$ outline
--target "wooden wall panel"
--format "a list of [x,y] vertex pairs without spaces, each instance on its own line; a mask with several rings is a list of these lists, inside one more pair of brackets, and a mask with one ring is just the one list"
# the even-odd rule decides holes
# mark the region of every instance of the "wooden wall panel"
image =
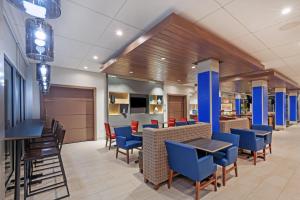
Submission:
[[52,86],[48,95],[42,97],[42,103],[41,108],[42,118],[46,118],[49,122],[53,117],[60,122],[66,130],[65,143],[82,142],[80,141],[95,140],[95,121],[94,108],[95,110],[94,101],[94,93],[93,89],[71,88],[68,87]]
[[186,97],[184,96],[178,96],[168,95],[168,117],[175,117],[178,122],[181,118],[186,117]]

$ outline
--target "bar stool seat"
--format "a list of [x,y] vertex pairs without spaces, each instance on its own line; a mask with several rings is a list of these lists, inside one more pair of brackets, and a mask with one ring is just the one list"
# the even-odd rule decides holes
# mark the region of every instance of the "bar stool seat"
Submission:
[[24,160],[28,160],[29,161],[41,159],[43,158],[50,157],[58,155],[59,151],[58,148],[54,147],[55,148],[45,148],[39,149],[29,150],[24,153]]

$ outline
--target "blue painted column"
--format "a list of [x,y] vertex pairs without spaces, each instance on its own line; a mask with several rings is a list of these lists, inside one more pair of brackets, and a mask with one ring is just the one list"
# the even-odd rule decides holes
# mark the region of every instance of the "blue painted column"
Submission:
[[259,81],[253,81],[252,84],[252,124],[263,125],[268,125],[268,93],[267,82],[263,80]]
[[219,61],[213,59],[209,59],[204,61],[197,64],[198,70],[197,81],[198,79],[198,118],[199,122],[211,123],[212,127],[212,132],[219,132],[219,124],[220,108],[219,85]]
[[298,116],[298,105],[297,107],[298,101],[298,97],[297,92],[291,92],[293,93],[289,93],[289,119],[290,123],[294,124],[297,123],[298,118],[297,114]]
[[286,128],[286,88],[275,88],[275,128],[278,129],[282,129]]
[[241,95],[239,94],[238,93],[235,97],[235,105],[236,115],[241,115]]

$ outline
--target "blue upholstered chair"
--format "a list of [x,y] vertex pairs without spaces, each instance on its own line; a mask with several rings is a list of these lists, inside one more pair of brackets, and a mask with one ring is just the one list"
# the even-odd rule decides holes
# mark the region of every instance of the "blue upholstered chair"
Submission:
[[[222,166],[222,180],[223,186],[225,186],[226,178],[226,173],[227,175],[230,171],[235,170],[235,174],[237,178],[238,174],[237,165],[238,152],[239,140],[239,135],[232,134],[228,133],[213,133],[212,138],[213,140],[217,140],[232,143],[232,146],[217,152],[213,154],[214,160],[215,163],[221,166]],[[226,170],[226,167],[233,164],[233,167],[230,168]]]
[[[116,153],[116,158],[118,158],[118,152],[127,156],[127,162],[129,165],[129,152],[130,148],[132,150],[135,148],[142,147],[142,137],[140,137],[132,135],[132,130],[130,126],[124,126],[126,127],[122,127],[114,128],[116,137],[116,142],[117,146]],[[125,153],[119,150],[122,149],[126,150],[126,153]]]
[[188,122],[186,121],[176,121],[175,124],[175,126],[183,126],[188,125]]
[[144,123],[143,128],[159,128],[159,125],[157,124],[145,124]]
[[269,134],[265,136],[258,136],[256,137],[260,137],[264,138],[264,141],[266,145],[268,145],[267,149],[268,148],[270,152],[271,155],[272,151],[272,131],[273,131],[272,126],[264,125],[257,125],[253,124],[252,127],[252,129],[256,130],[260,130],[267,131],[271,132],[271,134]]
[[[263,138],[257,138],[255,132],[247,130],[235,129],[231,129],[231,133],[233,134],[240,135],[239,148],[247,150],[250,150],[254,158],[254,165],[256,165],[256,161],[257,157],[262,155],[264,160],[266,160],[265,148],[266,146]],[[259,153],[260,150],[263,150],[263,154]]]
[[190,125],[196,124],[196,121],[192,120],[187,121],[189,126]]
[[[196,182],[195,188],[196,198],[197,200],[199,197],[199,190],[204,188],[210,184],[214,184],[216,192],[217,188],[217,182],[216,175],[217,165],[213,161],[213,156],[210,155],[198,158],[197,150],[191,146],[173,141],[167,140],[165,143],[167,151],[169,167],[169,173],[168,186],[170,189],[172,181],[174,172],[176,172],[185,176]],[[208,178],[209,176],[208,182],[205,182],[205,184],[201,184],[201,181]]]

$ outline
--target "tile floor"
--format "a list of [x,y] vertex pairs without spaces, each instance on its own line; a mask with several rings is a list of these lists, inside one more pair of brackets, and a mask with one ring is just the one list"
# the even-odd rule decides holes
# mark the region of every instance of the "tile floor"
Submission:
[[[139,173],[138,164],[131,162],[128,166],[125,162],[125,156],[120,155],[120,159],[115,160],[115,148],[110,151],[104,147],[104,141],[96,141],[65,145],[63,146],[63,158],[68,179],[69,187],[71,195],[69,199],[80,200],[163,200],[177,199],[180,200],[190,199],[194,199],[194,188],[192,182],[182,177],[176,177],[170,191],[165,183],[157,192],[149,185],[144,183],[142,174]],[[201,192],[201,199],[206,200],[254,200],[258,199],[271,200],[300,200],[300,126],[296,125],[286,129],[285,131],[278,131],[273,133],[273,153],[267,156],[267,161],[258,160],[257,166],[254,166],[252,161],[247,160],[243,157],[239,158],[238,162],[239,172],[239,177],[229,177],[226,187],[218,188],[217,192],[213,192],[213,187],[209,186],[206,190]],[[61,189],[54,191],[30,198],[33,200],[44,200],[51,199],[65,193],[65,189]],[[131,157],[132,162],[137,158],[137,150]],[[11,199],[11,195],[9,192],[6,199]]]

